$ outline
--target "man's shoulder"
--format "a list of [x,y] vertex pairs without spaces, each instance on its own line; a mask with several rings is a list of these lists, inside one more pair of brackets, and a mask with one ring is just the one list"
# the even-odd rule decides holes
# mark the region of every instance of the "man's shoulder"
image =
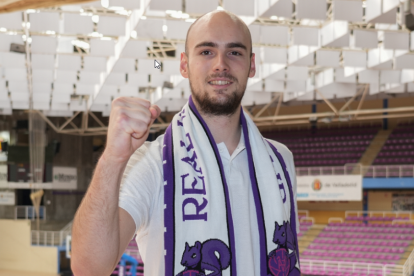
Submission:
[[271,139],[265,138],[268,141],[284,156],[293,156],[292,152],[291,152],[287,146],[277,141]]

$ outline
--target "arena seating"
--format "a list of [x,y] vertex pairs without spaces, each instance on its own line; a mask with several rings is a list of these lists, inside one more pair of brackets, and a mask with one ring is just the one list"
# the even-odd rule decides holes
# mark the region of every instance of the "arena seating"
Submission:
[[[367,265],[381,265],[382,269],[391,269],[394,265],[398,265],[403,258],[403,255],[411,244],[414,233],[414,225],[408,224],[370,223],[363,223],[340,222],[336,223],[329,223],[317,237],[306,249],[300,256],[304,264],[309,261],[315,261],[312,267],[305,265],[303,272],[306,275],[361,275],[359,276],[383,275],[383,271],[379,267],[375,274],[375,268],[368,274]],[[365,271],[360,271],[357,273],[347,273],[345,270],[352,266],[355,270],[355,264],[362,264],[361,268],[365,267]],[[338,269],[337,265],[331,272],[328,268],[331,261],[333,264],[339,262],[344,263],[343,270]],[[322,265],[317,265],[317,261],[326,263]],[[353,265],[347,267],[345,263]]]
[[414,164],[414,123],[412,122],[410,123],[403,123],[398,125],[393,131],[377,156],[373,163],[374,165],[393,164]]
[[263,136],[267,138],[275,140],[284,144],[291,150],[295,157],[295,163],[296,167],[324,166],[342,166],[348,163],[357,163],[381,127],[381,124],[366,124],[368,125],[351,126],[331,127],[319,128],[314,130],[310,129],[294,130],[282,130],[270,132],[264,132]]
[[[308,211],[299,210],[298,217],[298,218],[300,222],[300,232],[298,233],[298,237],[299,239],[306,234],[307,231],[311,228],[314,223],[314,218],[312,218],[308,217]],[[305,212],[305,214],[300,214],[300,212]]]
[[305,222],[301,222],[300,225],[300,232],[298,234],[299,239],[301,237],[310,229],[313,224],[311,221],[307,221]]
[[397,219],[400,220],[407,220],[407,221],[411,218],[407,217],[397,217],[399,218],[393,217],[380,217],[376,216],[372,217],[366,216],[347,216],[345,219],[349,221],[392,221]]
[[[135,276],[143,276],[144,274],[144,267],[143,262],[139,253],[137,244],[134,238],[133,240],[131,240],[127,247],[125,251],[128,255],[132,256],[138,260],[138,264],[137,271],[136,275],[132,275]],[[120,272],[119,271],[120,267],[119,262],[115,269],[112,273],[111,276],[118,276]],[[132,266],[127,264],[126,267],[126,272],[123,274],[126,276],[132,276],[130,272],[129,271],[131,267]]]

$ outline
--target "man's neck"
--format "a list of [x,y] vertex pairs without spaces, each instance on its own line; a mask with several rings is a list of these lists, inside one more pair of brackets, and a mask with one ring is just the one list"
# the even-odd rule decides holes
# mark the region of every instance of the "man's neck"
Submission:
[[217,144],[224,142],[228,150],[230,155],[231,155],[237,147],[239,143],[241,135],[241,130],[240,117],[241,107],[235,113],[229,116],[215,116],[204,113],[200,111],[200,115],[202,116],[205,121]]

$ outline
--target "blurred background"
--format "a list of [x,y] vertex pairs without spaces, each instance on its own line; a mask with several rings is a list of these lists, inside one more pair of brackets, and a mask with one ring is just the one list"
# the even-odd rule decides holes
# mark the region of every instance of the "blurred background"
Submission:
[[[94,168],[105,146],[108,121],[112,100],[122,96],[145,98],[160,106],[163,112],[152,128],[149,140],[153,140],[165,130],[173,116],[186,102],[191,92],[188,81],[179,74],[179,61],[188,28],[198,17],[212,10],[228,10],[239,16],[248,26],[252,36],[257,72],[254,78],[249,79],[242,104],[264,136],[286,144],[294,154],[298,186],[297,195],[301,225],[299,244],[303,275],[412,275],[414,263],[414,222],[414,88],[414,0],[106,0],[93,2],[78,0],[0,0],[0,276],[70,275],[70,242],[73,217],[88,187]],[[135,241],[131,241],[126,253],[138,262],[136,275],[145,275],[145,267]],[[112,275],[131,275],[134,265],[128,262],[121,262]]]

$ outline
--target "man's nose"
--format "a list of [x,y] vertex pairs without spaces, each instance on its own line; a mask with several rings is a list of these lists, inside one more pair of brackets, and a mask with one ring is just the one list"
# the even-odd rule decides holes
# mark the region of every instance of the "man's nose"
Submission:
[[214,71],[229,71],[230,68],[228,62],[227,63],[227,58],[226,54],[222,53],[218,53],[220,54],[217,54],[214,65]]

